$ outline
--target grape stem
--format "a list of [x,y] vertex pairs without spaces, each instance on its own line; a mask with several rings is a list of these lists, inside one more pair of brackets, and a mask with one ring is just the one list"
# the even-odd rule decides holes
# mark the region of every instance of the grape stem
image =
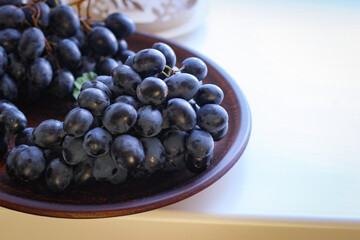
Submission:
[[28,22],[25,18],[24,20],[25,24],[29,25],[30,26],[31,26],[30,22]]
[[165,65],[165,69],[168,70],[168,77],[174,74],[175,74],[175,72],[172,68],[167,65]]
[[[41,12],[40,5],[39,7],[38,3],[33,3],[33,5],[28,5],[28,6],[33,12],[32,16],[31,14],[32,21],[33,19],[34,25],[35,27],[41,29],[38,23],[40,16]],[[45,39],[45,48],[48,55],[51,55],[52,53],[52,48],[50,44],[46,38]],[[32,2],[31,0],[30,2]]]
[[[41,29],[38,23],[41,13],[41,9],[37,2],[34,1],[34,0],[30,0],[26,5],[21,8],[22,9],[27,7],[33,11],[31,18],[33,20],[33,24],[35,28]],[[48,55],[51,55],[52,53],[52,48],[50,44],[46,38],[45,39],[45,48]],[[28,21],[25,18],[24,22],[28,25],[31,26],[32,24]]]
[[79,17],[80,20],[83,26],[87,32],[91,31],[92,29],[90,25],[89,24],[90,14],[91,0],[88,0],[88,3],[86,13],[87,17],[86,22],[81,15],[81,6],[84,1],[87,1],[85,0],[79,0],[72,2],[67,5],[73,6],[71,5],[76,5]]
[[45,38],[45,48],[48,55],[51,55],[52,53],[52,48],[48,40]]
[[90,17],[90,12],[91,0],[88,0],[87,10],[86,13],[86,18],[87,16],[86,22],[89,23]]
[[163,74],[168,78],[171,77],[166,73],[165,72],[165,71],[160,72]]
[[92,30],[92,29],[88,23],[82,18],[80,18],[81,23],[82,23],[86,30],[87,32],[88,30],[88,32]]
[[181,68],[176,71],[177,72],[179,72],[185,69],[185,66],[184,65],[180,67]]
[[[184,64],[183,67],[182,65],[180,69],[176,70],[175,70],[169,66],[167,65],[165,65],[165,69],[170,71],[169,72],[169,73],[165,75],[168,77],[173,75],[177,73],[178,72],[180,72],[185,69],[185,68]],[[163,72],[164,74],[164,71]]]
[[71,6],[73,5],[77,5],[81,4],[86,0],[79,0],[69,3],[67,4]]
[[32,13],[32,18],[34,22],[34,26],[38,28],[40,28],[38,24],[38,22],[40,15],[40,6],[39,8],[38,4],[34,4],[34,7],[37,9],[32,8],[32,6],[30,6],[28,7],[34,11],[33,15]]
[[59,62],[57,58],[54,58],[57,69],[60,69],[61,67]]
[[57,45],[57,43],[52,41],[47,40],[49,41],[48,42],[52,45]]

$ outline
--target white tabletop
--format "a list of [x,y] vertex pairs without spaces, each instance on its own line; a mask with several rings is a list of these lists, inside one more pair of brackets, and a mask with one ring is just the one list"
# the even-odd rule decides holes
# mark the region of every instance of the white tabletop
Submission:
[[289,1],[257,1],[213,1],[205,26],[196,32],[175,40],[208,56],[220,65],[236,80],[248,99],[253,117],[253,126],[250,141],[244,154],[236,165],[221,179],[209,188],[195,196],[167,208],[185,211],[197,211],[240,216],[250,216],[355,219],[360,221],[360,11],[360,3],[353,1]]
[[[34,216],[0,208],[0,231],[4,226],[13,231],[11,237],[20,236],[15,226],[21,220],[60,232],[67,228],[71,233],[63,233],[70,237],[88,233],[97,238],[96,226],[102,226],[101,236],[121,231],[112,225],[127,227],[128,232],[140,234],[135,224],[151,231],[149,222],[156,221],[162,224],[152,230],[162,233],[161,228],[175,223],[195,223],[194,216],[202,216],[196,221],[224,224],[238,219],[244,228],[235,227],[235,231],[249,230],[249,226],[273,224],[292,219],[302,223],[325,222],[342,231],[343,236],[349,233],[343,226],[359,230],[360,224],[360,15],[360,2],[347,0],[319,1],[287,1],[283,0],[267,1],[263,0],[245,1],[228,0],[224,1],[210,1],[209,10],[205,23],[193,32],[172,39],[207,56],[216,62],[236,80],[248,99],[252,114],[253,127],[248,147],[236,165],[223,177],[207,189],[181,202],[156,210],[131,216],[95,221],[62,220]],[[326,230],[327,239],[334,239],[331,231]],[[171,239],[185,239],[181,234]],[[274,232],[264,232],[270,238]],[[37,232],[37,238],[46,237]],[[302,235],[290,227],[294,233]]]

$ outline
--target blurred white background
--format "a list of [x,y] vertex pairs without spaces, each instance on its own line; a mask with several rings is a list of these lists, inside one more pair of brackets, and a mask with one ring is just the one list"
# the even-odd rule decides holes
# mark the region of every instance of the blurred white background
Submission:
[[247,150],[236,166],[221,180],[205,191],[170,208],[184,210],[211,212],[222,214],[248,215],[278,217],[299,217],[360,219],[360,70],[359,66],[360,46],[360,1],[228,1],[211,1],[209,14],[205,25],[185,36],[174,38],[174,40],[202,53],[214,60],[238,82],[248,99],[253,117],[253,131]]

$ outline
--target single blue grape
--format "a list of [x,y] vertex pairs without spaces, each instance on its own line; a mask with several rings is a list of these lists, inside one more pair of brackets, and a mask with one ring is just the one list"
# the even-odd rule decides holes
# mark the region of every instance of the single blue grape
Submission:
[[69,165],[60,158],[55,158],[57,159],[52,160],[48,166],[47,165],[45,181],[46,179],[46,184],[51,191],[56,192],[64,191],[69,184],[71,183],[73,176],[73,167]]

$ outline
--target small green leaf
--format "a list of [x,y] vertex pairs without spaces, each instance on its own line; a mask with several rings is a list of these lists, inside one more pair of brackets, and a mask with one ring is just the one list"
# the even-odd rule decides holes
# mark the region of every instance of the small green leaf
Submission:
[[80,94],[80,90],[76,89],[73,90],[73,95],[74,99],[77,99],[79,94]]
[[86,82],[95,79],[97,76],[97,74],[93,72],[86,72],[88,73],[83,73],[83,75],[76,78],[75,82],[74,83],[73,96],[76,100],[80,93],[82,85]]
[[83,79],[79,79],[78,77],[77,81],[74,82],[74,87],[78,89],[80,89],[83,83]]

